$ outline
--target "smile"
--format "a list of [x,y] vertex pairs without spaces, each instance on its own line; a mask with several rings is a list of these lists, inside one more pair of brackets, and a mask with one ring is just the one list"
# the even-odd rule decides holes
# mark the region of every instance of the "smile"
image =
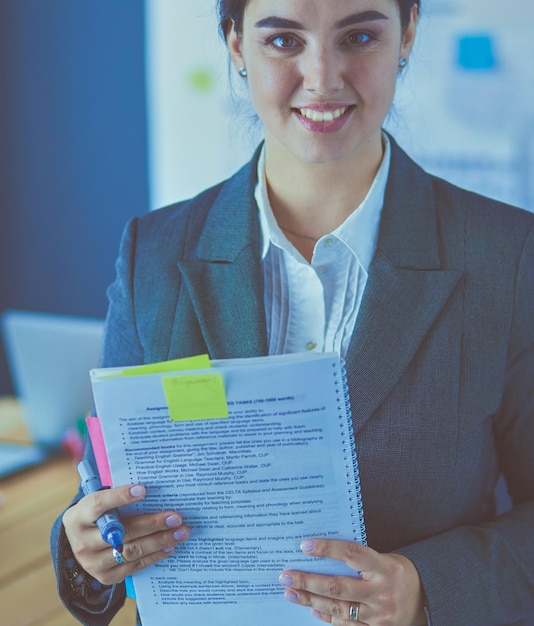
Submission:
[[350,107],[343,107],[330,111],[320,111],[309,109],[304,108],[302,109],[298,109],[300,115],[314,122],[324,123],[325,122],[331,122],[341,117],[346,114]]

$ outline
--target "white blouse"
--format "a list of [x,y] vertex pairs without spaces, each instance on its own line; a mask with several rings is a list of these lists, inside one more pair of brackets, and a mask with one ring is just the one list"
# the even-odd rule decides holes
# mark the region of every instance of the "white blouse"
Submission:
[[376,249],[379,225],[389,171],[391,150],[388,138],[383,134],[385,150],[381,166],[365,199],[337,229],[317,240],[310,264],[287,239],[278,225],[269,202],[265,172],[265,150],[261,154],[258,166],[258,181],[254,195],[259,209],[263,246],[264,299],[270,354],[277,354],[310,351],[322,352],[335,351],[345,357],[353,331],[367,280],[369,267]]

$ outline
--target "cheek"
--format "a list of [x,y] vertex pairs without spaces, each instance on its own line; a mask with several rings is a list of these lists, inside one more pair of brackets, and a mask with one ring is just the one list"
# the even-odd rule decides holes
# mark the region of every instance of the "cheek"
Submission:
[[290,110],[292,103],[292,95],[295,89],[295,82],[292,78],[292,74],[291,70],[280,70],[280,68],[270,68],[264,66],[256,76],[250,76],[249,85],[251,98],[256,109],[261,118],[265,114],[270,116],[277,115],[283,115],[284,112]]
[[367,103],[378,109],[388,111],[391,106],[395,93],[397,82],[397,71],[390,63],[386,63],[377,67],[376,65],[363,71],[360,75],[360,93],[364,101],[367,100]]

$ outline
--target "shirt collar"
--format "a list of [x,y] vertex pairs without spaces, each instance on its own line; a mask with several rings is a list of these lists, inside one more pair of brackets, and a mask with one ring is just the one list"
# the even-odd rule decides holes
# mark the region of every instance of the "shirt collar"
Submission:
[[[379,169],[365,199],[347,218],[340,226],[331,233],[325,236],[334,236],[343,242],[352,252],[367,272],[376,249],[379,225],[389,173],[391,156],[391,147],[387,135],[383,132],[382,137],[384,144],[384,155]],[[258,205],[263,244],[262,249],[262,260],[266,256],[272,244],[299,258],[303,258],[285,236],[276,222],[268,197],[265,169],[265,147],[263,147],[258,163],[258,181],[255,192],[255,198]]]

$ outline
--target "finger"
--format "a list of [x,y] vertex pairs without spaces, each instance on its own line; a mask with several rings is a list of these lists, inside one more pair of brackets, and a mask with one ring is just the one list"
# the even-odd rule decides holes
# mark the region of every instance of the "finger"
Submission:
[[144,486],[140,485],[134,485],[132,486],[125,486],[97,491],[82,498],[75,506],[71,508],[76,510],[80,524],[88,526],[93,525],[96,520],[109,510],[140,501],[146,496],[146,490]]
[[374,550],[357,542],[337,540],[319,539],[308,539],[301,542],[301,550],[308,555],[320,558],[327,558],[345,562],[350,567],[360,574],[362,578],[366,578],[366,574],[379,568],[380,560],[380,555]]
[[327,597],[311,594],[305,591],[290,588],[286,590],[285,595],[286,599],[291,602],[303,606],[310,607],[315,617],[329,623],[335,624],[352,624],[365,623],[364,619],[366,610],[366,606],[362,603],[342,601]]
[[[135,561],[149,554],[162,550],[173,548],[189,538],[190,532],[189,528],[183,525],[181,516],[173,512],[171,513],[144,515],[133,518],[125,518],[124,523],[126,532],[124,537],[123,552],[124,558],[129,561]],[[81,565],[87,568],[96,568],[101,569],[100,563],[107,562],[110,567],[116,564],[112,558],[112,550],[110,545],[104,541],[95,525],[78,533],[75,532],[71,534],[66,530],[68,539],[74,554]]]
[[81,564],[84,569],[102,584],[106,585],[110,585],[122,582],[127,577],[170,556],[174,553],[175,548],[171,547],[151,553],[133,561],[126,561],[122,564],[118,564],[114,557],[112,548],[108,545],[107,549],[98,554],[93,554],[91,560],[86,564]]
[[[348,620],[346,619],[334,617],[326,613],[322,613],[314,609],[313,608],[312,613],[313,617],[322,621],[332,624],[332,626],[354,626],[352,625],[368,626],[368,624],[359,618],[356,620],[353,618],[351,619],[349,614]],[[350,605],[349,610],[350,612]]]
[[95,521],[106,512],[121,505],[139,501],[145,497],[146,489],[140,485],[102,490],[83,497],[65,512],[62,519],[67,537],[76,556],[93,551],[103,550],[106,545],[95,526]]
[[174,529],[148,534],[137,538],[131,541],[125,541],[123,549],[123,556],[128,561],[135,561],[162,550],[168,550],[185,541],[189,538],[190,531],[186,526],[182,525]]
[[[298,593],[299,597],[306,599],[314,595],[326,598],[330,600],[338,600],[351,603],[355,598],[364,598],[369,592],[367,583],[359,578],[347,576],[333,576],[323,575],[294,571],[286,571],[281,574],[279,581],[294,592]],[[305,602],[305,604],[311,606],[310,602]]]
[[72,528],[69,526],[65,525],[65,530],[67,538],[75,555],[94,552],[99,552],[109,547],[109,544],[105,542],[96,526],[87,528],[84,527],[82,530],[78,531],[76,527]]
[[126,542],[166,530],[176,531],[180,529],[185,529],[181,515],[173,511],[167,511],[151,514],[145,514],[123,519],[125,530],[125,534],[124,541]]
[[[111,548],[102,538],[95,524],[95,520],[104,509],[122,504],[141,500],[146,492],[143,486],[138,490],[136,486],[104,491],[85,497],[65,513],[63,519],[66,534],[74,554],[81,566],[98,580],[102,582],[109,580],[109,570],[117,566]],[[126,530],[124,542],[128,544],[125,553],[125,558],[133,562],[135,570],[162,559],[174,550],[175,545],[184,541],[189,537],[189,529],[183,525],[183,521],[180,515],[172,511],[146,515],[141,515],[122,519]],[[146,558],[157,553],[162,553],[157,556]],[[103,498],[99,501],[101,493]]]
[[[170,556],[174,551],[176,546],[189,538],[189,529],[182,525],[177,528],[145,535],[124,543],[122,555],[126,563],[121,563],[116,559],[115,554],[111,546],[104,544],[104,549],[90,549],[80,550],[75,554],[80,564],[89,573],[103,584],[111,584],[120,581],[131,574],[150,565]],[[170,516],[180,521],[180,517],[175,515]],[[89,535],[86,531],[85,536]]]

